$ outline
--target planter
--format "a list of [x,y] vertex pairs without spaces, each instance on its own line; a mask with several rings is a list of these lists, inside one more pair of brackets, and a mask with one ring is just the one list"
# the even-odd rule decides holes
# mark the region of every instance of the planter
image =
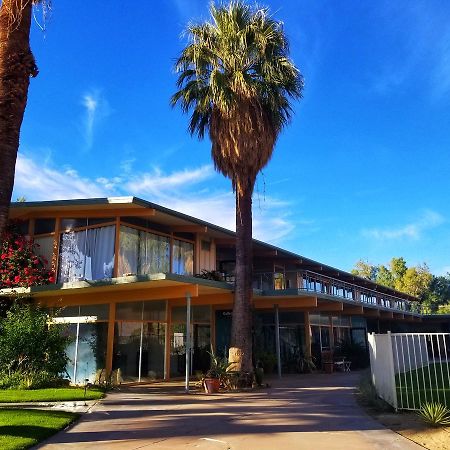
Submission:
[[326,374],[327,373],[329,374],[333,373],[334,363],[332,362],[323,362],[323,368]]
[[218,393],[220,388],[220,379],[216,378],[205,378],[204,380],[204,384],[205,392],[209,394]]

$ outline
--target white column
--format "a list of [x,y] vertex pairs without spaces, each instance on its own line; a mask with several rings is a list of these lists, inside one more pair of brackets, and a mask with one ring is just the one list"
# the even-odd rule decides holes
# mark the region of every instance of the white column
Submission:
[[185,374],[185,392],[189,394],[189,379],[191,363],[191,295],[188,291],[186,294],[186,308],[187,306],[186,313],[187,315],[186,320],[186,346],[185,353],[186,357]]

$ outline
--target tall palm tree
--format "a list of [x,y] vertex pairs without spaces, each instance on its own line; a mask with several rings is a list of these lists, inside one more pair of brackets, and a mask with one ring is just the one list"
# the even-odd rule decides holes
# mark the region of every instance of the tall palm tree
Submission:
[[20,131],[28,96],[29,78],[37,75],[38,71],[33,55],[30,48],[29,39],[33,4],[38,2],[31,0],[2,0],[0,8],[0,236],[7,221],[13,186]]
[[180,104],[182,111],[190,114],[189,131],[202,139],[208,132],[212,145],[212,157],[216,169],[231,180],[236,196],[236,280],[230,348],[230,360],[236,362],[235,369],[245,372],[252,372],[252,328],[251,317],[252,286],[252,196],[257,175],[270,159],[279,133],[289,121],[292,112],[290,100],[300,98],[303,87],[303,79],[299,71],[288,57],[289,49],[282,23],[275,20],[269,15],[268,9],[248,5],[241,1],[232,1],[227,4],[210,7],[211,20],[198,24],[189,24],[186,31],[189,41],[176,62],[175,68],[179,75],[177,83],[178,90],[171,98],[172,105]]

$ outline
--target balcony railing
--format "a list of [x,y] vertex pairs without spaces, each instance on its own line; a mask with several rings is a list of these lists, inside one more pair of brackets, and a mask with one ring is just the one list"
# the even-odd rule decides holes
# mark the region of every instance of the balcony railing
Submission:
[[308,292],[330,296],[364,305],[372,305],[396,311],[403,311],[408,312],[421,313],[421,308],[418,302],[413,302],[354,284],[322,275],[311,271],[300,270],[298,271],[291,271],[268,273],[269,272],[258,273],[254,273],[253,284],[253,288],[263,290],[294,290]]

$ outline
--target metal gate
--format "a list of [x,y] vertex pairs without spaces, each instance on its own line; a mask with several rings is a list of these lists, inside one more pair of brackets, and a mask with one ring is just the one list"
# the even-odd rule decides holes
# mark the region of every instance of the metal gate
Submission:
[[450,407],[450,333],[390,333],[386,334],[369,334],[368,338],[370,354],[372,381],[378,394],[382,398],[396,409],[419,410],[425,402],[438,402]]

